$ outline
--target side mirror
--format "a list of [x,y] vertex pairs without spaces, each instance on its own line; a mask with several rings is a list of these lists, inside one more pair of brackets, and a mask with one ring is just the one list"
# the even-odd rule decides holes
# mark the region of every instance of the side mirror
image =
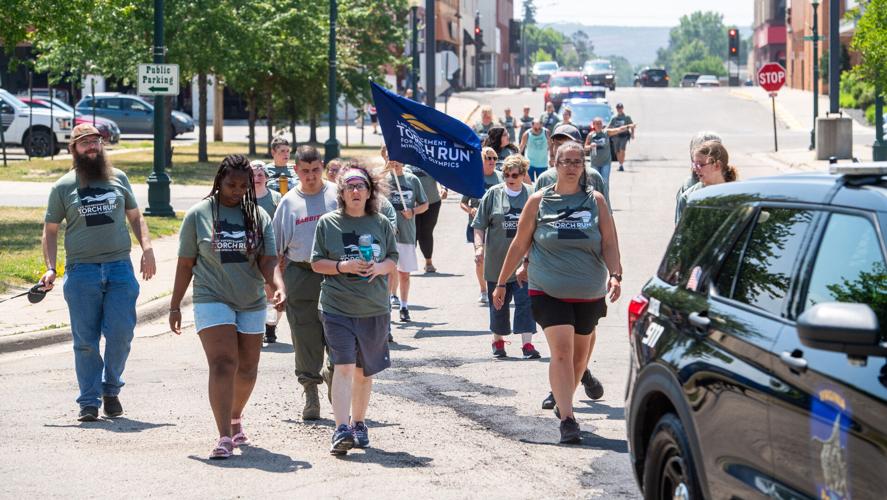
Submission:
[[878,319],[873,310],[866,304],[830,302],[815,305],[803,313],[798,319],[796,326],[801,343],[812,348],[835,352],[841,352],[853,356],[887,356],[887,342],[880,341],[880,329]]

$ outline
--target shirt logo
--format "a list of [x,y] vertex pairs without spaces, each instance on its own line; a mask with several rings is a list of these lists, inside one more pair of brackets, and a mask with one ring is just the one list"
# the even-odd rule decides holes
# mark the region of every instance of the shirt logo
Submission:
[[405,209],[405,207],[413,207],[414,194],[412,190],[404,188],[402,183],[402,189],[403,199],[401,199],[401,192],[399,192],[394,188],[390,194],[389,201],[394,207],[396,211],[401,211]]
[[77,192],[80,199],[80,207],[78,207],[78,213],[85,218],[87,227],[96,226],[115,223],[111,215],[118,207],[117,194],[113,189],[90,187],[86,188],[78,188]]
[[559,212],[562,215],[556,220],[547,223],[551,227],[557,229],[558,233],[558,239],[591,239],[587,233],[594,223],[591,211],[587,210],[574,211],[573,209],[567,209]]
[[504,219],[502,223],[502,228],[505,230],[506,238],[511,239],[515,237],[518,225],[518,223],[522,209],[513,207],[504,215]]
[[229,222],[225,219],[218,221],[214,232],[213,249],[219,252],[221,262],[224,264],[233,263],[243,263],[248,262],[246,254],[246,232],[244,226],[234,223]]

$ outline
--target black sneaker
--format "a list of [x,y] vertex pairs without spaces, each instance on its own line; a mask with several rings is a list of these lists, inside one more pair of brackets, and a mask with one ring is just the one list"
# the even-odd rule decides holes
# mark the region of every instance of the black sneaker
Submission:
[[90,422],[97,421],[98,419],[99,410],[98,407],[91,406],[81,407],[77,420],[81,422]]
[[334,433],[332,439],[332,444],[330,450],[330,455],[343,455],[347,454],[347,451],[354,447],[354,437],[352,429],[347,424],[341,424]]
[[405,308],[401,308],[399,314],[401,323],[402,322],[411,322],[410,313],[409,315],[409,310]]
[[535,348],[532,343],[527,343],[522,346],[523,359],[540,359],[541,355]]
[[623,166],[621,164],[618,168],[618,171],[622,172],[625,171]]
[[542,409],[544,409],[549,410],[554,408],[556,404],[555,399],[554,401],[553,393],[550,392],[547,397],[543,400],[542,405]]
[[580,444],[581,442],[580,426],[573,417],[568,417],[560,422],[560,444]]
[[397,295],[391,295],[390,298],[390,302],[392,306],[400,306],[400,301]]
[[508,356],[505,350],[505,340],[500,340],[492,342],[492,353],[495,358],[504,358]]
[[277,339],[276,334],[276,325],[266,324],[266,330],[264,338],[264,342],[267,344],[271,344],[276,343]]
[[586,395],[593,400],[597,400],[602,398],[604,394],[604,388],[599,380],[591,374],[590,370],[586,369],[581,379],[581,384],[583,385]]
[[367,448],[369,445],[368,429],[364,422],[357,422],[353,424],[354,448]]
[[118,397],[116,396],[103,396],[103,409],[105,416],[112,418],[118,417],[123,415],[123,408]]
[[560,414],[559,409],[557,405],[555,405],[553,409],[554,414],[556,417],[556,418],[560,419],[561,415]]

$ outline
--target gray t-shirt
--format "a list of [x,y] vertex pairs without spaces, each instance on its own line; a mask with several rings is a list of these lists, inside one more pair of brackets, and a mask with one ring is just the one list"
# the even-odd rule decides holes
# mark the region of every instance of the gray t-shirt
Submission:
[[387,198],[380,196],[379,199],[379,212],[387,218],[392,226],[392,230],[396,233],[397,229],[397,214],[393,206]]
[[[355,217],[350,216],[339,210],[323,215],[317,225],[311,260],[315,262],[324,259],[328,259],[342,262],[361,258],[358,245],[360,236],[369,233],[373,239],[374,260],[378,263],[390,258],[397,263],[398,257],[394,234],[390,223],[384,215],[378,214]],[[388,276],[377,276],[372,281],[353,274],[325,275],[320,290],[319,309],[323,312],[356,318],[372,317],[389,314]]]
[[409,171],[415,175],[420,181],[430,204],[433,204],[441,201],[441,199],[437,182],[434,178],[421,168],[415,166],[409,165]]
[[564,196],[556,193],[552,186],[543,191],[536,220],[536,225],[529,255],[530,263],[528,272],[529,288],[559,299],[597,299],[605,296],[609,273],[603,258],[601,234],[599,228],[599,213],[593,194],[582,191]]
[[101,263],[117,261],[129,258],[131,243],[125,211],[138,207],[127,177],[123,172],[114,168],[108,180],[91,181],[86,186],[81,186],[75,170],[71,170],[57,181],[50,190],[44,222],[60,224],[63,220],[67,222],[64,240],[67,265],[79,263]]
[[[471,227],[475,229],[485,230],[484,271],[484,279],[489,282],[497,281],[509,247],[516,233],[520,215],[530,195],[529,187],[522,184],[521,193],[516,196],[509,196],[504,183],[491,187],[481,199],[479,208]],[[516,279],[513,272],[506,282],[511,282]]]
[[282,176],[286,177],[288,182],[288,190],[292,190],[299,182],[298,178],[293,167],[288,165],[284,167],[277,167],[272,163],[265,166],[267,178],[266,185],[267,188],[278,192],[280,191],[279,178]]
[[[484,176],[484,189],[486,193],[490,188],[503,182],[504,182],[502,171],[494,170],[492,174]],[[480,198],[472,198],[464,194],[460,202],[468,204],[469,207],[476,208],[480,205]],[[469,214],[469,224],[471,224],[472,220],[471,216]]]
[[[610,213],[612,209],[609,198],[609,188],[598,171],[590,166],[586,166],[585,171],[586,175],[586,179],[590,181],[595,190],[602,193],[608,205]],[[556,184],[557,180],[557,170],[553,166],[541,174],[536,180],[533,187],[533,191],[537,192],[545,188]]]
[[[394,172],[390,173],[387,178],[390,185],[389,200],[395,209],[397,217],[397,227],[396,242],[403,244],[416,244],[416,230],[415,217],[408,219],[404,217],[402,211],[406,208],[413,208],[428,201],[427,196],[418,177],[404,170],[403,175],[397,177],[401,191],[399,193],[394,178]],[[401,198],[402,191],[403,200]]]
[[686,190],[685,190],[678,196],[676,205],[675,220],[675,226],[679,223],[683,213],[686,208],[688,203],[688,199],[691,194],[703,188],[704,188],[702,182],[698,182]]
[[246,234],[244,218],[241,206],[229,207],[217,203],[212,199],[205,199],[189,209],[184,218],[179,236],[178,257],[197,258],[193,269],[193,302],[198,303],[222,302],[237,311],[255,311],[265,307],[264,279],[259,268],[259,256],[276,256],[275,240],[270,218],[260,206],[258,226],[262,227],[264,242],[257,255],[248,256],[246,252]]
[[589,155],[591,166],[595,168],[600,168],[610,163],[611,159],[610,142],[609,137],[606,132],[602,130],[599,132],[592,132],[590,141],[596,145],[596,149],[592,149]]
[[323,186],[318,193],[311,195],[306,195],[298,188],[290,190],[281,200],[273,219],[273,224],[277,245],[277,251],[279,255],[285,255],[289,261],[306,263],[310,261],[311,251],[317,222],[321,216],[337,208],[338,204],[335,184],[323,180]]
[[265,195],[256,200],[258,205],[263,208],[270,217],[273,218],[275,214],[277,206],[278,206],[281,200],[282,196],[279,192],[269,189]]

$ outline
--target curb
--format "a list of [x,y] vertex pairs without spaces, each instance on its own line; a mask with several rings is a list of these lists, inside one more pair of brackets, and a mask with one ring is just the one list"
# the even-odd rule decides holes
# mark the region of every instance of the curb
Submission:
[[[5,354],[33,349],[63,342],[70,341],[72,334],[70,326],[55,329],[15,334],[0,338],[0,353]],[[165,296],[137,306],[137,317],[136,330],[140,323],[154,321],[164,316],[168,309],[168,297]],[[182,302],[182,306],[189,306],[192,302],[192,293],[187,293]]]

